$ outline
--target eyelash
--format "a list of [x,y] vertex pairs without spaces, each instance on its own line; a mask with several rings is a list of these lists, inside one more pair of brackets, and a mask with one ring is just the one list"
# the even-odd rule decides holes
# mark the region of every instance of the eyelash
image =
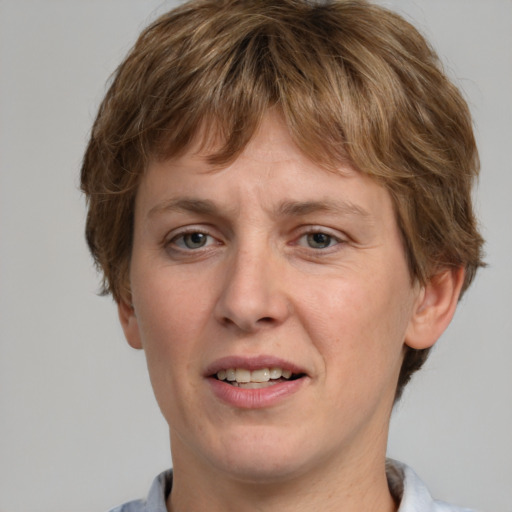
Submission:
[[[215,240],[214,237],[204,230],[200,229],[191,229],[186,231],[181,232],[175,235],[165,242],[166,247],[168,248],[173,245],[175,246],[175,250],[189,252],[193,252],[199,249],[202,249],[211,245],[211,242]],[[204,245],[200,245],[196,248],[184,246],[186,237],[190,237],[194,235],[200,235],[205,237],[206,241]],[[181,246],[178,241],[182,242]]]
[[[300,242],[302,239],[306,239],[306,245],[301,245],[306,249],[310,249],[316,252],[323,251],[334,248],[335,246],[346,243],[347,240],[339,236],[333,234],[329,232],[324,228],[318,228],[312,227],[306,232],[300,235],[294,245],[298,245],[301,246]],[[324,247],[312,247],[309,243],[308,237],[318,236],[316,235],[320,235],[328,239],[328,245]],[[322,243],[317,241],[316,241],[316,243]]]

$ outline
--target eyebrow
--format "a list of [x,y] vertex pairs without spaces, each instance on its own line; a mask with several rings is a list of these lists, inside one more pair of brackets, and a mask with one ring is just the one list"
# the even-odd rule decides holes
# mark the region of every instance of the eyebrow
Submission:
[[358,216],[363,218],[367,218],[371,216],[369,212],[358,205],[348,201],[336,201],[322,200],[320,201],[287,201],[282,203],[278,209],[278,214],[285,216],[301,216],[313,213],[321,212],[332,213],[341,215]]
[[[321,212],[332,213],[345,216],[355,216],[363,218],[367,218],[371,217],[370,213],[358,205],[348,201],[336,201],[322,200],[320,201],[286,201],[280,204],[276,211],[277,216],[288,217],[298,217],[314,213]],[[149,210],[147,217],[151,217],[162,212],[167,212],[180,211],[206,215],[220,215],[220,209],[213,201],[204,199],[190,198],[182,198],[172,199],[158,204]]]
[[219,210],[213,201],[193,198],[178,198],[160,203],[150,209],[147,216],[151,217],[159,213],[166,212],[181,211],[201,214],[210,215],[218,214]]

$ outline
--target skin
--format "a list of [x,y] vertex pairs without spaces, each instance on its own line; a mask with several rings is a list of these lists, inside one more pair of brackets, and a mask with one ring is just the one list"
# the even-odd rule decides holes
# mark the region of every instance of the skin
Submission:
[[[136,199],[134,242],[130,270],[131,302],[119,303],[120,319],[130,345],[145,350],[150,377],[159,406],[169,425],[174,469],[173,490],[168,501],[169,511],[281,510],[391,511],[397,509],[387,487],[384,465],[389,420],[405,344],[419,349],[433,345],[452,317],[464,275],[461,270],[440,271],[426,287],[419,286],[410,276],[389,193],[368,177],[345,165],[336,173],[327,171],[305,157],[295,146],[279,117],[269,115],[241,155],[223,170],[210,167],[198,145],[179,158],[152,162],[143,178]],[[233,356],[249,361],[263,357],[277,358],[301,371],[303,376],[282,396],[268,403],[259,401],[232,403],[218,396],[210,372],[215,362]]]

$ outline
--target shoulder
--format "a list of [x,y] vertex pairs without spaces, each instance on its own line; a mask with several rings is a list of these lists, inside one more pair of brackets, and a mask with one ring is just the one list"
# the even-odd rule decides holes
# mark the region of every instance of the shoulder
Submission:
[[469,509],[457,507],[441,501],[433,499],[426,486],[412,469],[404,464],[390,459],[388,459],[386,466],[389,487],[392,494],[396,500],[400,504],[398,512],[475,512]]
[[145,509],[145,500],[134,500],[118,506],[110,510],[109,512],[143,512]]
[[169,470],[162,473],[155,478],[152,484],[146,499],[139,499],[125,503],[110,510],[109,512],[167,512],[166,505],[166,500],[170,492],[172,485],[172,471]]

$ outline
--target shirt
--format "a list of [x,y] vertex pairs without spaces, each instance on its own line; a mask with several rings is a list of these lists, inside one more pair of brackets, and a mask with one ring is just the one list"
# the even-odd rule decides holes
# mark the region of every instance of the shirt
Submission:
[[[386,465],[386,470],[390,491],[396,501],[400,503],[398,512],[474,512],[468,509],[456,507],[441,501],[434,500],[431,496],[425,485],[411,468],[399,462],[388,459]],[[166,500],[172,488],[172,469],[160,474],[153,482],[146,500],[131,501],[113,509],[109,512],[167,512],[166,505]]]

